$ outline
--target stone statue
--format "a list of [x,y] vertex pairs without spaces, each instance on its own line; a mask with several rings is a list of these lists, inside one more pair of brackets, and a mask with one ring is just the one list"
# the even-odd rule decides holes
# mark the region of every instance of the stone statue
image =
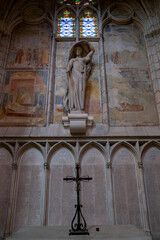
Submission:
[[95,50],[87,41],[80,41],[74,45],[70,51],[70,54],[67,69],[67,75],[68,85],[66,95],[65,94],[63,105],[64,103],[64,108],[66,112],[77,111],[84,111],[85,96],[86,88],[86,80],[88,79],[91,69],[91,60]]

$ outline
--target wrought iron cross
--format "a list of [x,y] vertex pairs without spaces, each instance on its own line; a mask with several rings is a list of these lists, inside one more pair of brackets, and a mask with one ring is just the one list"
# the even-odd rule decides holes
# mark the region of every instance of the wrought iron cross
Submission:
[[[75,181],[76,183],[77,200],[77,204],[75,205],[76,211],[71,223],[71,229],[69,231],[69,235],[89,235],[88,228],[87,230],[87,225],[83,215],[81,211],[82,205],[80,203],[80,198],[79,194],[80,190],[80,182],[83,181],[88,181],[93,179],[89,177],[80,177],[79,175],[79,171],[80,167],[79,164],[76,164],[76,177],[67,177],[62,180],[69,182]],[[76,217],[77,219],[77,223],[75,223]]]

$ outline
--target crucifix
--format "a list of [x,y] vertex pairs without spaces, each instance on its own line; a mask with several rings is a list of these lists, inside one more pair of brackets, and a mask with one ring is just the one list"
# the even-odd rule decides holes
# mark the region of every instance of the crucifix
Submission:
[[[75,181],[76,183],[77,200],[77,204],[75,206],[76,209],[75,214],[72,220],[71,225],[71,229],[69,231],[69,235],[89,235],[88,228],[87,230],[87,225],[83,215],[81,211],[82,205],[80,203],[80,198],[79,194],[80,190],[80,182],[83,181],[88,181],[93,179],[89,177],[80,177],[79,175],[80,165],[78,164],[76,164],[76,177],[67,177],[62,179],[68,182],[70,182]],[[75,221],[77,218],[77,223],[75,223]]]

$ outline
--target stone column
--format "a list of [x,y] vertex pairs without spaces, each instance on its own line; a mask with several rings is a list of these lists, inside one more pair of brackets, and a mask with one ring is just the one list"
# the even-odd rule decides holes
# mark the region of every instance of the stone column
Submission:
[[114,225],[115,223],[114,215],[113,198],[112,181],[112,177],[111,173],[112,165],[110,157],[110,146],[108,141],[106,144],[106,148],[108,159],[106,159],[106,178],[107,192],[106,190],[107,194],[107,221],[108,225]]
[[15,192],[16,194],[17,179],[18,175],[17,177],[17,172],[18,166],[16,161],[15,160],[12,164],[13,173],[12,174],[11,186],[10,197],[8,207],[8,214],[7,219],[6,230],[4,234],[4,237],[8,237],[12,232],[12,228],[14,219],[14,212],[16,201],[16,197],[14,196],[16,196]]
[[[3,87],[5,79],[4,80],[5,69],[7,61],[9,45],[10,41],[10,35],[3,33],[1,33],[0,42],[0,90],[1,88],[0,93],[0,94],[3,98]],[[1,97],[0,102],[2,102],[2,98]]]
[[44,200],[43,215],[43,224],[44,226],[48,225],[48,205],[49,199],[48,201],[49,191],[49,171],[50,167],[49,165],[48,158],[49,144],[47,140],[45,146],[44,161],[44,169],[45,173],[44,175],[45,179],[44,188],[43,194],[44,192]]
[[155,96],[155,100],[156,100],[158,115],[160,121],[160,27],[159,29],[155,29],[154,26],[153,26],[148,29],[147,29],[145,37],[146,39],[146,43],[147,47],[148,57],[150,65],[151,75],[153,84],[153,88]]
[[144,184],[143,173],[143,164],[141,158],[140,160],[140,156],[139,145],[137,141],[136,146],[137,150],[138,148],[138,154],[137,171],[137,176],[138,192],[140,208],[141,218],[142,227],[143,231],[148,232],[150,232],[149,227],[148,215],[147,210],[147,206],[145,192]]
[[49,82],[48,97],[48,104],[47,121],[47,125],[50,125],[48,124],[53,123],[53,117],[54,101],[54,87],[55,73],[55,69],[56,53],[56,42],[55,37],[56,39],[56,35],[53,31],[52,40],[52,44],[50,62]]
[[76,39],[76,43],[77,42],[79,41],[80,33],[80,29],[79,31],[80,27],[80,24],[79,26],[80,22],[80,18],[78,9],[78,5],[76,8],[77,9],[76,14],[76,20],[75,24],[76,30],[75,28],[76,32],[75,30]]
[[[99,47],[100,51],[99,60],[100,76],[101,86],[101,97],[102,107],[103,119],[103,123],[107,125],[107,129],[109,124],[108,115],[108,98],[107,81],[106,72],[105,61],[104,44],[102,28],[100,28],[99,31],[100,38]],[[101,23],[98,25],[101,26]]]
[[44,195],[45,193],[44,198],[44,208],[43,219],[43,223],[44,227],[46,225],[48,225],[48,205],[49,199],[48,201],[49,189],[49,183],[48,185],[49,181],[49,163],[47,162],[44,163],[45,175],[45,188]]

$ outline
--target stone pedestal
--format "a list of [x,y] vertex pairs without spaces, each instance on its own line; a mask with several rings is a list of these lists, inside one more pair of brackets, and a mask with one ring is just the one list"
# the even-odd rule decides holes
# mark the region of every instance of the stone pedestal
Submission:
[[90,235],[85,235],[69,236],[69,231],[70,227],[65,226],[55,227],[44,227],[46,226],[38,227],[30,227],[22,228],[17,232],[11,236],[6,239],[11,240],[52,240],[71,240],[69,239],[76,240],[85,240],[83,239],[94,240],[150,240],[152,239],[149,233],[146,233],[132,225],[115,225],[109,226],[105,225],[107,226],[88,226],[88,228]]
[[92,126],[93,124],[93,117],[89,116],[88,115],[87,113],[78,111],[74,111],[67,115],[69,116],[64,116],[62,117],[62,121],[64,125],[64,127],[69,127],[70,129],[70,133],[73,134],[78,134],[76,133],[80,134],[80,133],[84,134],[86,131],[87,127]]

